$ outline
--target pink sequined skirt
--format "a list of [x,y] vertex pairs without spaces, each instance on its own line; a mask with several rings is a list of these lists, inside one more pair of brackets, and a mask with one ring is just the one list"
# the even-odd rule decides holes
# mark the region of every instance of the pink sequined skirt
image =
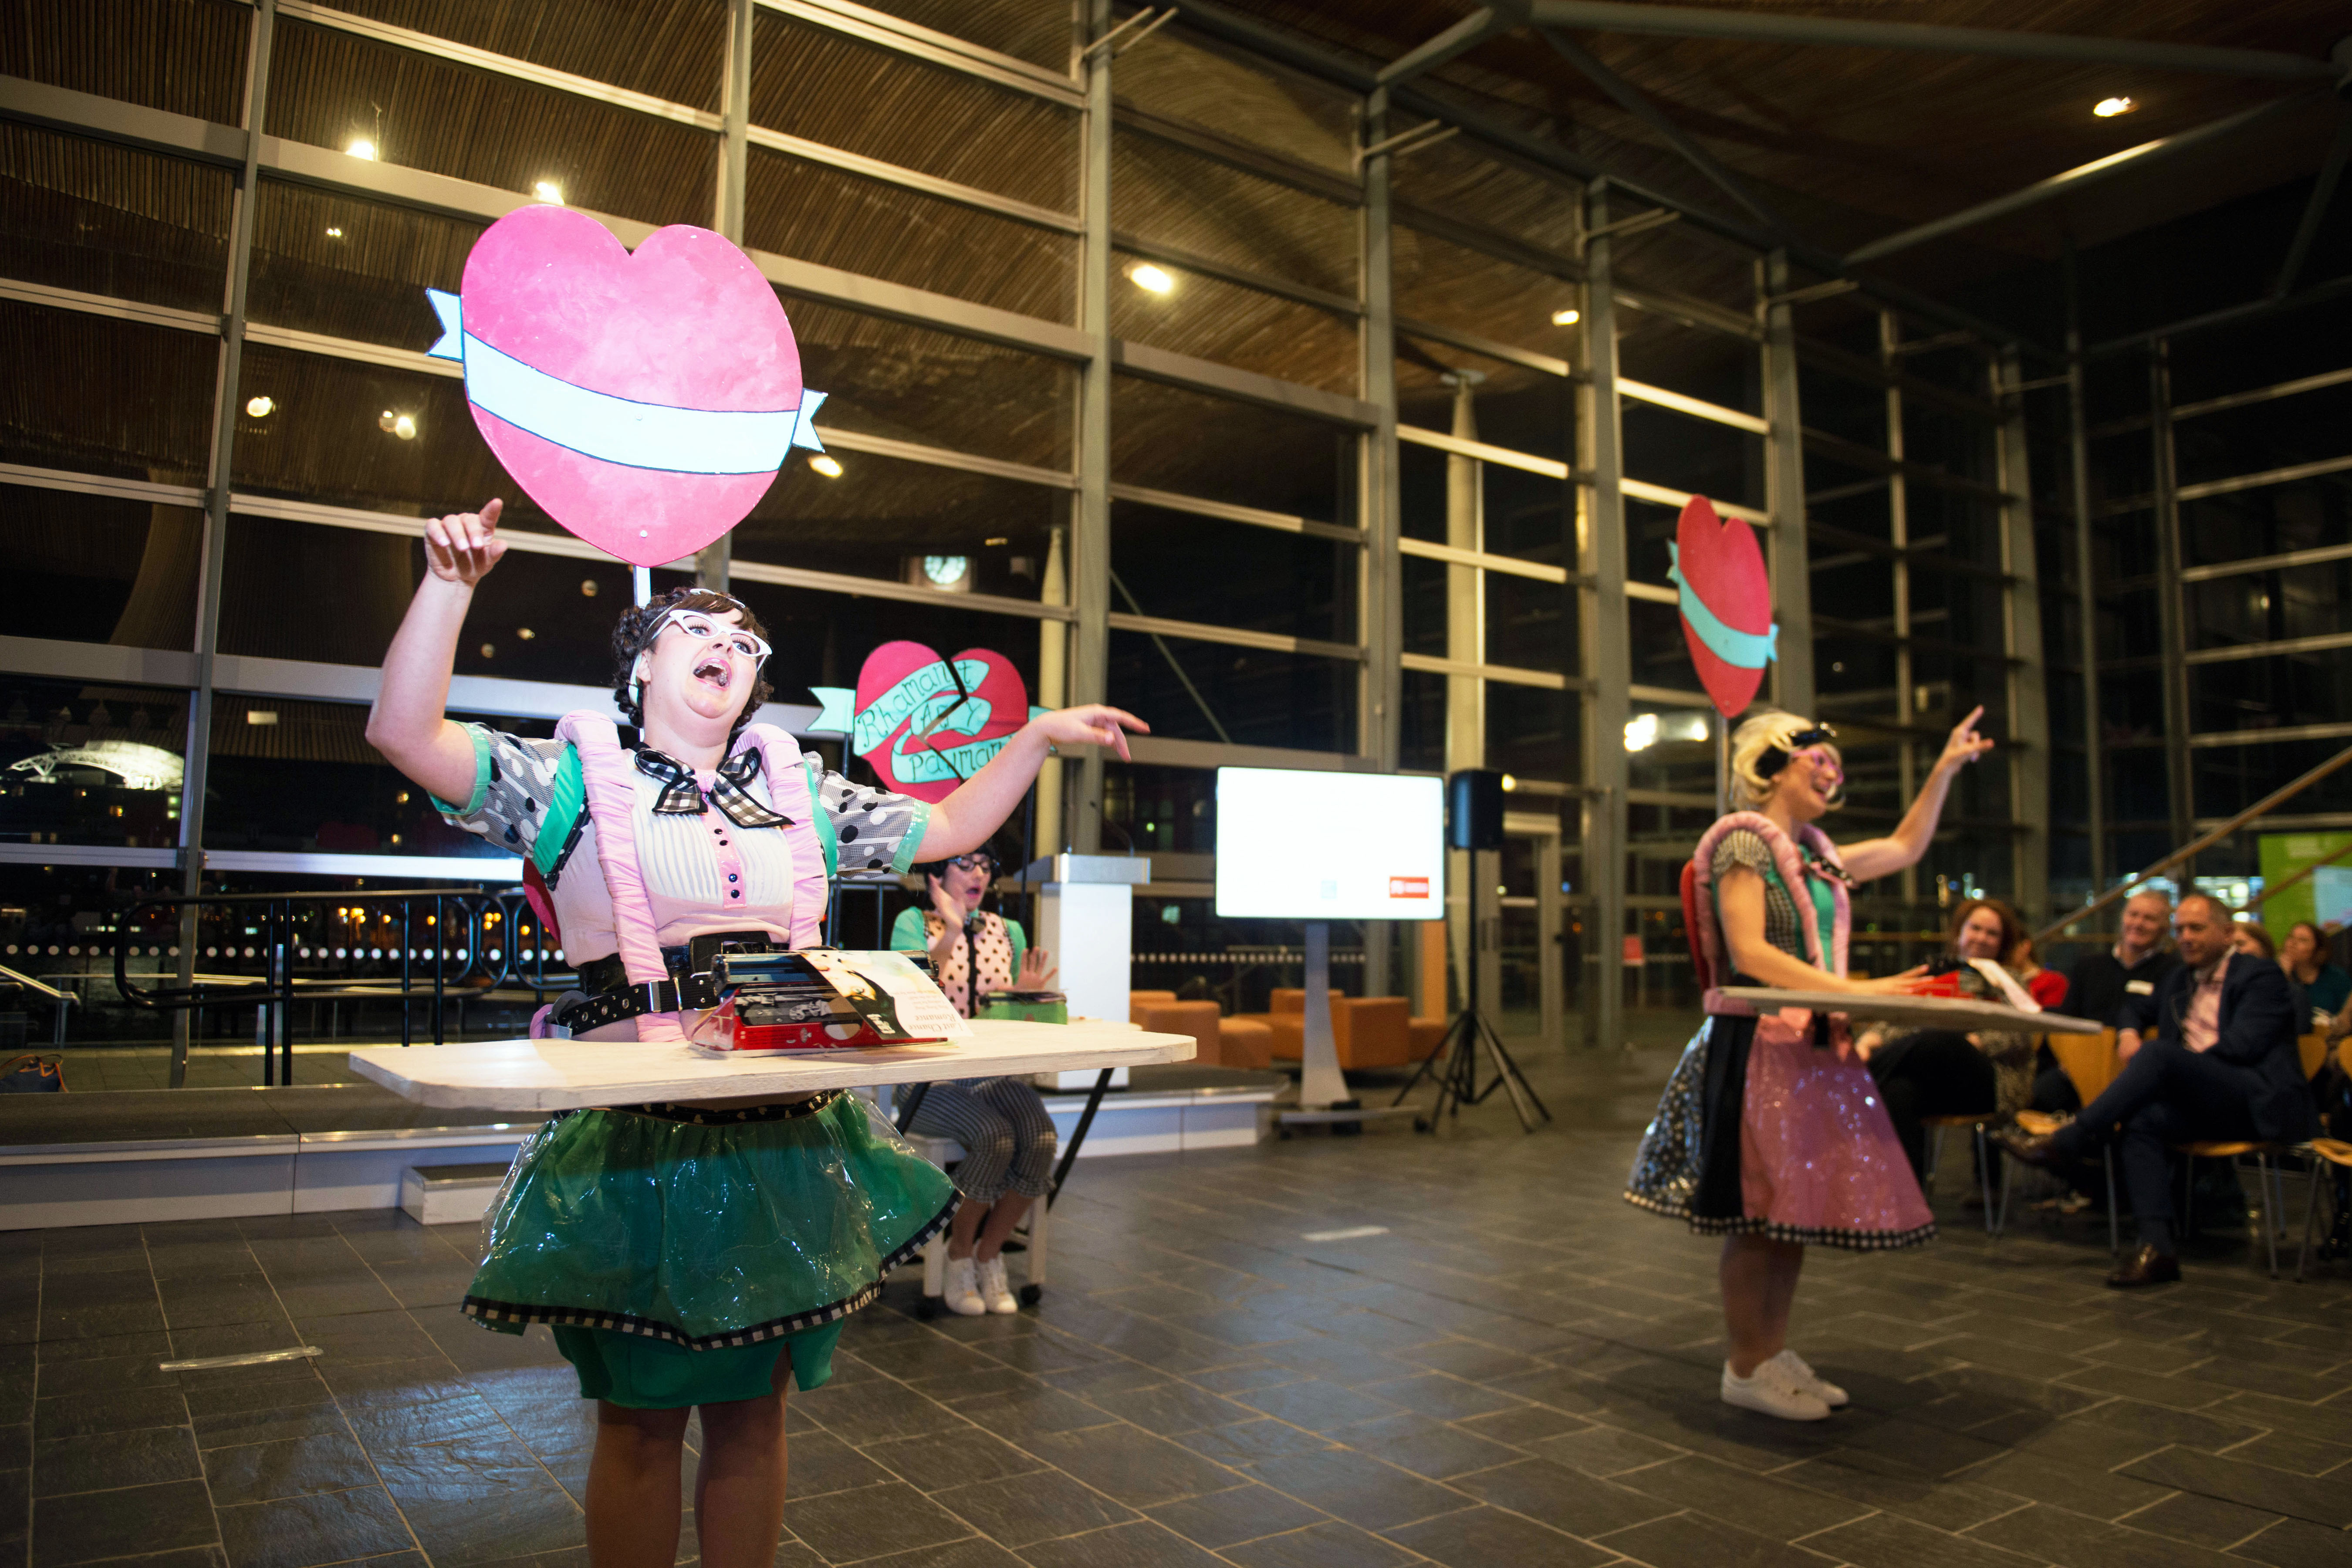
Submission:
[[1739,1165],[1742,1218],[1719,1228],[1759,1232],[1780,1239],[1866,1249],[1904,1247],[1933,1238],[1935,1224],[1873,1079],[1861,1058],[1814,1046],[1794,1022],[1801,1015],[1761,1016],[1749,1042],[1740,1121]]

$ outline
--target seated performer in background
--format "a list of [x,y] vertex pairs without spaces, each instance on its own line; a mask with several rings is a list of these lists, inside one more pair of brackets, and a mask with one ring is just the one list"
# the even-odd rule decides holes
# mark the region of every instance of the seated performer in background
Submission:
[[2276,964],[2231,952],[2233,931],[2227,908],[2208,894],[2191,894],[2175,910],[2173,927],[2181,963],[2117,1038],[2125,1070],[2072,1121],[2050,1136],[2029,1137],[2011,1130],[1995,1135],[2008,1152],[2026,1163],[2051,1169],[2066,1169],[2114,1138],[2142,1245],[2107,1278],[2115,1288],[2132,1288],[2179,1279],[2169,1149],[2175,1143],[2201,1140],[2300,1141],[2311,1137],[2317,1124],[2312,1095],[2302,1072],[2285,976]]
[[1808,1242],[1871,1251],[1929,1241],[1936,1227],[1870,1076],[1853,1053],[1843,1014],[1790,1009],[1763,1015],[1719,992],[1724,984],[1851,994],[1865,1015],[1869,997],[1914,991],[1923,972],[1872,980],[1846,973],[1852,885],[1916,863],[1931,840],[1953,776],[1993,745],[1974,732],[1980,708],[1958,725],[1916,800],[1891,836],[1840,849],[1813,824],[1840,803],[1844,775],[1832,730],[1782,711],[1747,720],[1731,739],[1730,789],[1738,806],[1702,837],[1689,866],[1696,920],[1692,941],[1712,977],[1706,1022],[1682,1057],[1636,1155],[1625,1197],[1725,1239],[1718,1269],[1730,1352],[1719,1380],[1724,1402],[1790,1420],[1821,1420],[1848,1397],[1787,1345],[1789,1319]]
[[[1979,1114],[2006,1122],[2029,1105],[2032,1085],[2035,1037],[2016,1031],[1925,1029],[1891,1035],[1874,1029],[1858,1034],[1857,1041],[1914,1171],[1925,1183],[1926,1117]],[[2032,999],[2017,975],[1987,976],[1977,964],[1998,966],[2001,956],[2026,944],[2016,913],[2000,900],[1970,899],[1956,909],[1946,955],[1959,965],[1955,973],[1963,995],[2014,1005],[2021,998]]]
[[[639,734],[625,746],[609,717],[567,714],[551,740],[529,740],[445,716],[456,650],[475,587],[503,554],[495,500],[481,510],[425,524],[425,574],[387,654],[366,737],[407,776],[431,792],[452,823],[527,858],[527,884],[583,984],[532,1026],[678,1051],[719,1002],[709,966],[722,942],[762,950],[815,945],[835,858],[877,871],[965,851],[985,841],[1022,799],[1053,742],[1124,746],[1131,715],[1093,705],[1034,719],[982,769],[938,805],[850,782],[772,727],[751,721],[764,696],[768,645],[749,606],[723,593],[680,587],[624,612],[613,635],[615,704]],[[679,1547],[683,1444],[690,1414],[701,1412],[694,1516],[708,1568],[768,1568],[777,1552],[785,1491],[784,1375],[806,1390],[824,1383],[844,1320],[877,1296],[882,1277],[951,1219],[954,1192],[945,1177],[837,1090],[779,1104],[730,1100],[607,1107],[558,1113],[524,1144],[486,1227],[485,1256],[462,1306],[478,1323],[506,1333],[545,1323],[599,1410],[585,1500],[587,1551],[594,1568],[667,1568]]]
[[[933,1083],[924,1093],[908,1131],[954,1141],[966,1151],[954,1176],[962,1199],[950,1234],[944,1300],[950,1310],[961,1315],[1015,1312],[1019,1304],[1008,1283],[1001,1249],[1033,1204],[1048,1195],[1057,1144],[1056,1130],[1035,1088],[1019,1079],[996,1077]],[[981,908],[997,868],[993,856],[982,851],[920,867],[930,908],[906,908],[898,917],[890,938],[893,949],[929,952],[941,989],[960,1014],[971,1018],[992,991],[1050,989],[1056,976],[1045,952],[1028,948],[1021,923]]]

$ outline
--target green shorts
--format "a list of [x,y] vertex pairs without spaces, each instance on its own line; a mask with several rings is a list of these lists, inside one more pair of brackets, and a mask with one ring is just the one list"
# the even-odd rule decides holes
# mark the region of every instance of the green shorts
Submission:
[[804,1393],[822,1385],[831,1375],[831,1356],[846,1322],[845,1319],[746,1346],[691,1350],[660,1339],[607,1330],[555,1324],[552,1331],[558,1348],[578,1373],[583,1397],[640,1409],[679,1408],[761,1398],[775,1391],[779,1356],[788,1354],[793,1383]]

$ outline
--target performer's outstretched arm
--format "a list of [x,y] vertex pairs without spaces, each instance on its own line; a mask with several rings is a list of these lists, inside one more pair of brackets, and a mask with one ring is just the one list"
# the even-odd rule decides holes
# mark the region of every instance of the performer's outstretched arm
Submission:
[[926,861],[950,858],[981,847],[1013,812],[1047,758],[1049,746],[1090,743],[1113,747],[1122,760],[1131,760],[1126,738],[1128,729],[1148,733],[1150,727],[1129,712],[1105,705],[1090,704],[1045,713],[1025,724],[991,761],[933,809],[915,858]]
[[1867,880],[1915,865],[1924,855],[1935,833],[1952,779],[1960,768],[1973,763],[1994,747],[1993,740],[1977,734],[1974,728],[1984,712],[1980,704],[1954,729],[1942,753],[1893,835],[1844,847],[1840,851],[1847,872],[1857,881]]
[[494,497],[478,513],[451,515],[429,521],[425,532],[427,571],[387,653],[366,731],[367,741],[406,776],[445,802],[465,803],[474,789],[477,765],[473,742],[463,727],[446,719],[446,709],[457,643],[477,583],[494,566],[507,548],[494,531],[503,502]]

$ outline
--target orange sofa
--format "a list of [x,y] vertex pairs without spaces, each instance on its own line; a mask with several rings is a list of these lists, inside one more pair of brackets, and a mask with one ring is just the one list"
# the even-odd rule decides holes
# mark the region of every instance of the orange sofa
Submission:
[[[1408,1066],[1434,1049],[1442,1021],[1435,1034],[1423,1034],[1410,1016],[1410,1002],[1402,996],[1351,997],[1330,992],[1332,1026],[1339,1062],[1343,1070]],[[1272,1058],[1295,1061],[1302,1058],[1306,992],[1297,988],[1282,988],[1272,992],[1272,1013],[1239,1016],[1234,1021],[1263,1024],[1270,1032]]]
[[1220,1006],[1214,1001],[1180,1002],[1172,991],[1130,991],[1129,1021],[1150,1032],[1188,1035],[1196,1040],[1195,1066],[1244,1065],[1228,1061],[1224,1048]]

